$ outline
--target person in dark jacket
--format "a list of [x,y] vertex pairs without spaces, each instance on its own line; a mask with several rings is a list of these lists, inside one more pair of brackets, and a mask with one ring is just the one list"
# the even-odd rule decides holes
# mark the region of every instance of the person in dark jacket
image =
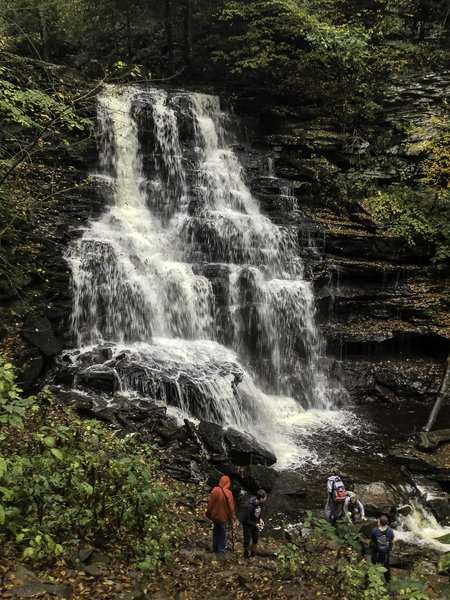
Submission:
[[373,528],[370,536],[371,556],[372,563],[382,564],[386,568],[385,579],[388,584],[391,578],[390,571],[390,553],[393,547],[394,541],[394,532],[388,525],[388,517],[384,515],[380,517],[378,527]]
[[[261,517],[262,507],[263,503],[266,501],[267,495],[265,490],[260,489],[255,496],[251,497],[246,506],[242,519],[244,543],[244,557],[247,558],[254,556],[259,537],[259,533],[265,524]],[[252,542],[251,552],[250,550],[250,542]]]
[[210,496],[206,510],[206,515],[213,523],[213,552],[224,554],[226,550],[227,536],[227,531],[226,527],[227,521],[234,519],[234,502],[233,495],[230,489],[230,478],[227,476],[222,476],[219,482],[219,485],[213,488]]

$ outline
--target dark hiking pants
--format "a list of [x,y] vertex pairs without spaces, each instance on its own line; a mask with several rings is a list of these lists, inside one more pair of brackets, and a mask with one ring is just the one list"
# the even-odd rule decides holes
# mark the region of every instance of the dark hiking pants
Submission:
[[375,564],[380,564],[387,569],[385,573],[384,572],[386,582],[389,583],[391,578],[390,569],[390,559],[389,552],[385,553],[376,551],[372,553],[372,562]]

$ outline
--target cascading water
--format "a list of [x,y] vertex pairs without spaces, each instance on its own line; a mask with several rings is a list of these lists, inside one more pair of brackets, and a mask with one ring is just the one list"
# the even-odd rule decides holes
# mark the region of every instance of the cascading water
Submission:
[[[90,224],[67,257],[72,269],[74,304],[71,325],[77,347],[92,347],[107,343],[112,350],[111,360],[124,388],[153,396],[191,415],[247,431],[272,444],[280,462],[299,450],[293,446],[292,424],[306,418],[305,408],[332,409],[343,392],[337,385],[331,385],[314,316],[314,302],[311,285],[305,280],[294,228],[276,226],[260,212],[258,203],[245,183],[243,170],[234,151],[229,116],[221,110],[217,97],[133,87],[108,87],[99,100],[100,146],[100,169],[97,175],[110,183],[111,205],[101,218]],[[265,394],[253,381],[258,378]]]

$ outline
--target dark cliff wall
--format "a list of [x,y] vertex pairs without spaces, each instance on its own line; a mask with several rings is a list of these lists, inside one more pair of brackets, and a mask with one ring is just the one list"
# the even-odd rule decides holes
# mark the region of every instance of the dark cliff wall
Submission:
[[236,104],[238,112],[247,120],[253,154],[241,153],[252,189],[260,199],[265,212],[279,222],[296,221],[303,255],[315,285],[318,316],[327,344],[328,353],[336,357],[337,376],[343,379],[353,399],[357,401],[411,399],[430,401],[437,392],[444,372],[449,346],[449,272],[431,266],[425,247],[408,245],[403,237],[384,231],[358,198],[347,197],[345,202],[336,201],[331,193],[338,183],[347,180],[370,182],[373,187],[402,180],[405,173],[413,174],[420,159],[408,131],[422,123],[442,105],[450,90],[450,74],[414,76],[408,82],[393,82],[374,121],[362,131],[345,132],[338,121],[322,117],[318,108],[313,106],[293,107],[268,106],[261,98],[242,98]]
[[[328,354],[336,358],[335,376],[342,379],[355,401],[374,400],[419,399],[430,402],[438,390],[449,345],[448,298],[448,275],[431,266],[422,248],[408,247],[402,238],[382,231],[358,199],[340,203],[326,193],[332,183],[341,176],[365,177],[377,183],[399,179],[417,160],[404,133],[404,122],[418,122],[443,101],[448,91],[450,77],[434,75],[412,79],[409,83],[394,84],[376,123],[367,128],[365,138],[358,132],[343,132],[339,123],[323,116],[315,106],[281,107],[260,98],[242,96],[233,104],[247,133],[246,143],[236,148],[246,169],[249,185],[260,200],[263,211],[276,222],[294,222],[297,226],[302,255],[315,287],[318,319],[327,344]],[[63,257],[68,243],[76,238],[79,227],[100,213],[104,204],[103,192],[85,178],[97,162],[94,136],[80,152],[72,150],[46,158],[50,168],[64,168],[68,191],[61,193],[49,214],[49,228],[40,232],[36,252],[41,272],[17,284],[15,290],[7,289],[0,298],[3,314],[9,314],[2,327],[3,345],[22,368],[22,384],[28,388],[46,373],[59,349],[70,344],[68,329],[71,306],[70,275]],[[386,162],[386,156],[395,156],[398,160]]]

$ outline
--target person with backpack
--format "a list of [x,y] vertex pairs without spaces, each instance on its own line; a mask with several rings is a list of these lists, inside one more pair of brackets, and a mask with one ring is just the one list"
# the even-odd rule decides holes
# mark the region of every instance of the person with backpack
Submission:
[[365,512],[364,506],[357,497],[355,493],[347,491],[345,500],[344,501],[342,509],[343,509],[343,515],[347,517],[349,523],[355,523],[360,520],[366,521]]
[[335,524],[341,512],[346,496],[345,486],[341,479],[340,473],[338,467],[333,467],[330,472],[327,482],[327,500],[325,505],[324,516],[325,520],[333,524]]
[[378,526],[373,529],[370,536],[371,554],[372,563],[377,564],[381,564],[386,568],[385,577],[386,582],[389,583],[391,578],[390,571],[390,553],[393,547],[394,541],[394,532],[388,525],[388,517],[385,515],[381,515]]
[[[242,519],[244,543],[244,558],[254,557],[259,537],[259,533],[264,526],[264,522],[261,516],[263,503],[266,501],[267,497],[266,491],[261,489],[257,491],[256,496],[252,496],[247,503]],[[250,541],[252,542],[251,552],[250,550]]]
[[220,554],[225,554],[226,550],[227,536],[227,532],[226,523],[234,519],[234,501],[232,492],[230,489],[230,478],[227,476],[222,476],[219,482],[219,485],[213,488],[210,496],[206,510],[206,517],[213,522],[213,552]]

